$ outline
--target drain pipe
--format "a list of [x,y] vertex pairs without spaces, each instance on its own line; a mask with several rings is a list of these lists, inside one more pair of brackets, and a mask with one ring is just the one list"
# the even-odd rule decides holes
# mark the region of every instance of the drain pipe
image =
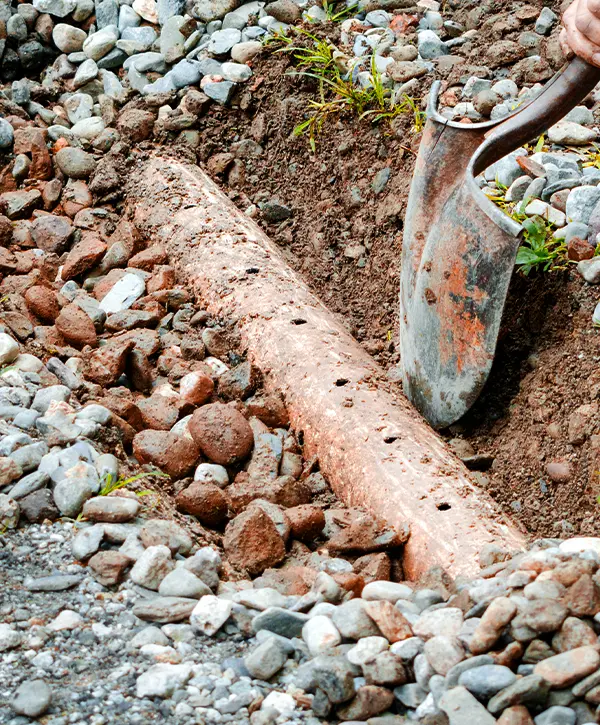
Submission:
[[267,387],[283,394],[295,432],[301,431],[307,456],[317,455],[320,467],[339,499],[349,506],[364,506],[399,529],[409,524],[412,533],[403,553],[406,578],[416,579],[435,564],[443,567],[453,576],[475,574],[478,570],[478,552],[489,542],[512,551],[523,547],[525,540],[521,531],[505,517],[488,495],[473,484],[466,469],[398,391],[391,391],[381,369],[289,266],[263,231],[237,208],[200,168],[158,153],[140,161],[129,182],[128,201],[136,223],[152,241],[165,244],[171,260],[210,313],[234,321],[251,362],[263,372]]

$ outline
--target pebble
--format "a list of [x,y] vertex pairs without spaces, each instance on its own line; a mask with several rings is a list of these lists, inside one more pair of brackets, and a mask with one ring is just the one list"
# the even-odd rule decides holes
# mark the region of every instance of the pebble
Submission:
[[208,636],[213,636],[223,626],[230,616],[233,606],[233,602],[221,599],[212,595],[207,595],[200,598],[199,602],[195,606],[190,617],[190,621],[194,629]]
[[50,706],[52,698],[52,693],[49,686],[42,680],[29,680],[20,685],[10,703],[12,708],[17,714],[32,718],[37,718],[44,714]]

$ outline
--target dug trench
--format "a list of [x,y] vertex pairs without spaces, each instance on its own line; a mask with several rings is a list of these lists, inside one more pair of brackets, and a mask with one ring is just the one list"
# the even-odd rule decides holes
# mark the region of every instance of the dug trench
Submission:
[[[390,381],[399,385],[397,322],[403,219],[418,143],[411,117],[398,116],[390,127],[378,127],[350,118],[330,122],[317,138],[317,153],[313,154],[305,136],[295,136],[294,130],[306,117],[306,102],[315,95],[315,84],[285,73],[295,69],[287,56],[270,55],[258,61],[251,110],[233,112],[220,109],[201,122],[202,142],[199,157],[240,208],[252,210],[275,197],[294,212],[284,221],[270,223],[268,206],[258,219],[289,264],[300,273],[323,302],[336,313],[363,347],[387,370]],[[467,416],[442,434],[474,471],[476,481],[533,535],[555,536],[595,533],[600,517],[600,456],[597,415],[598,333],[589,320],[598,301],[596,292],[573,269],[529,275],[515,274],[510,290],[494,366],[482,396]],[[420,94],[427,96],[428,82],[420,83]],[[547,470],[561,466],[554,480]],[[326,36],[335,38],[335,28]]]

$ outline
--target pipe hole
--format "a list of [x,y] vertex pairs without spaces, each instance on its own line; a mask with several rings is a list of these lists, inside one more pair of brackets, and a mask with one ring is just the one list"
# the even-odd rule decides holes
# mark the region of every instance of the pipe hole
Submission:
[[440,511],[446,511],[451,509],[451,505],[447,503],[443,502],[442,503],[436,504],[436,508]]
[[384,443],[389,444],[393,443],[400,438],[399,437],[399,436],[390,435],[385,437],[384,438]]
[[302,325],[307,323],[308,322],[304,319],[300,318],[295,318],[291,320],[292,324],[297,325]]
[[344,378],[340,378],[335,381],[335,385],[339,387],[342,387],[346,385],[349,381],[348,379]]
[[247,269],[246,268],[246,273],[251,274],[258,274],[260,271],[261,270],[257,267],[251,267]]

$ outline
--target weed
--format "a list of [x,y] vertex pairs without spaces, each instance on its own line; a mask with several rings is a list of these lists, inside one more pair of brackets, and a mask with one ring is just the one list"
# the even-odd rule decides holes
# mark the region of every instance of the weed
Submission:
[[[155,471],[147,472],[143,472],[128,478],[120,477],[115,479],[111,473],[109,473],[105,476],[103,483],[104,484],[98,495],[102,496],[106,496],[114,491],[128,486],[129,484],[138,480],[152,476],[170,478],[169,475],[157,470]],[[139,496],[152,493],[148,491],[144,491],[137,494]]]
[[546,220],[539,216],[522,219],[521,223],[524,229],[523,241],[518,251],[516,261],[517,268],[526,276],[533,270],[540,270],[544,271],[564,269],[568,262],[566,245],[564,241],[555,239],[552,235],[553,225]]
[[596,144],[592,144],[594,148],[594,151],[588,151],[587,154],[588,160],[582,163],[583,167],[592,167],[600,169],[600,147]]
[[565,269],[569,262],[567,255],[567,247],[563,239],[558,240],[553,237],[554,225],[548,220],[540,216],[528,217],[524,211],[531,199],[525,199],[514,207],[503,198],[507,188],[498,182],[496,183],[502,193],[495,196],[488,197],[509,216],[522,225],[523,229],[523,236],[522,243],[518,250],[516,260],[516,266],[521,273],[527,276],[533,271],[554,271]]
[[328,0],[323,0],[323,4],[322,6],[326,14],[327,18],[330,22],[335,22],[344,20],[354,14],[354,12],[358,6],[358,2],[351,5],[344,5],[340,11],[336,9],[340,3],[335,0],[331,2]]
[[400,103],[394,103],[390,89],[386,87],[383,77],[376,66],[374,54],[371,58],[369,77],[367,83],[362,87],[355,84],[353,71],[345,72],[337,62],[340,52],[328,39],[321,39],[301,28],[294,31],[307,39],[307,45],[298,45],[286,44],[275,52],[291,53],[298,69],[289,73],[318,81],[319,98],[308,100],[309,117],[294,128],[294,135],[299,136],[307,134],[312,151],[316,151],[316,139],[326,121],[332,117],[347,113],[357,116],[359,120],[368,119],[373,123],[378,123],[384,120],[388,121],[402,114],[412,114],[414,120],[413,124],[415,132],[420,132],[423,128],[425,115],[420,109],[417,101],[404,93]]

